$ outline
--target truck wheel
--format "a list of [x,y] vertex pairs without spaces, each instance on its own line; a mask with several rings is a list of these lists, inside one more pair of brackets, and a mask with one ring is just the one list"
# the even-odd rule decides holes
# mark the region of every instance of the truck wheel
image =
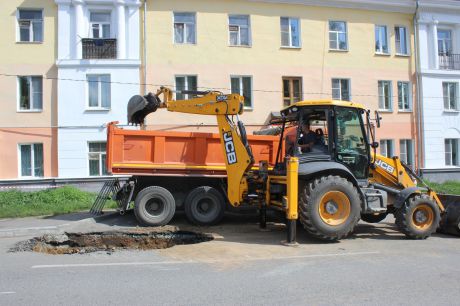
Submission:
[[335,241],[350,235],[359,220],[361,209],[359,194],[353,184],[344,178],[337,176],[329,176],[319,178],[309,182],[300,181],[299,192],[299,204],[300,220],[304,227],[311,235],[322,240]]
[[225,207],[225,200],[221,193],[213,187],[205,186],[201,186],[192,190],[186,198],[184,203],[185,207],[185,213],[189,221],[195,224],[202,225],[212,225],[220,222],[224,215]]
[[396,211],[395,216],[396,220],[396,224],[401,232],[403,232],[408,238],[415,239],[425,239],[435,232],[439,225],[440,219],[440,212],[437,203],[426,195],[416,195],[408,199],[404,205]]
[[148,226],[160,226],[165,225],[170,222],[174,215],[176,207],[175,205],[175,201],[172,194],[165,188],[158,186],[151,186],[145,188],[139,192],[135,200],[134,212],[137,220],[142,224]]
[[362,220],[368,223],[378,223],[382,221],[387,217],[387,213],[383,213],[381,214],[362,214],[361,217]]

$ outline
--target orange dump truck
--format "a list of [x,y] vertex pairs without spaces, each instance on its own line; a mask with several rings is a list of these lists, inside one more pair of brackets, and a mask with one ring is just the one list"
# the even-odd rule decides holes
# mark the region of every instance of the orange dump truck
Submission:
[[[130,179],[121,189],[125,188],[123,195],[130,194],[130,199],[122,199],[118,198],[119,202],[126,203],[126,207],[119,207],[123,211],[128,208],[131,199],[142,199],[149,201],[148,197],[136,196],[140,192],[144,192],[148,187],[163,195],[163,201],[174,201],[176,208],[185,210],[188,219],[194,223],[205,225],[218,223],[223,216],[225,210],[231,206],[226,204],[226,168],[219,134],[196,132],[179,132],[148,130],[134,130],[118,128],[115,121],[107,125],[107,169],[109,173],[120,175],[131,175]],[[268,136],[252,135],[248,137],[256,165],[262,160],[268,161],[269,165],[274,166],[279,145],[279,136]],[[155,199],[155,202],[145,206],[153,211],[145,211],[145,216],[136,216],[138,220],[148,225],[152,225],[156,222],[147,218],[160,214],[163,209],[167,214],[175,213],[166,209],[167,205]],[[184,205],[184,203],[192,203],[195,205]],[[125,192],[128,188],[132,192]]]

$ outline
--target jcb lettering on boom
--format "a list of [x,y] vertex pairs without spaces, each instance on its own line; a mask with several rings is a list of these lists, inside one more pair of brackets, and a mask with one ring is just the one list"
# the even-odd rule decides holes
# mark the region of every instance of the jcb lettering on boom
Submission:
[[223,136],[224,140],[227,159],[229,165],[234,164],[237,162],[236,151],[235,153],[235,148],[231,132],[224,132]]
[[392,172],[393,174],[394,168],[395,167],[393,167],[379,159],[377,159],[375,163],[375,164],[391,174]]

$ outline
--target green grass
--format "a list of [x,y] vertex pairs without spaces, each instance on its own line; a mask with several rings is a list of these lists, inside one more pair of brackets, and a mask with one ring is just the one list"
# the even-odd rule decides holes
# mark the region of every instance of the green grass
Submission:
[[[6,218],[32,216],[47,215],[54,215],[89,210],[97,195],[96,193],[84,192],[72,186],[64,186],[64,187],[39,191],[33,192],[24,192],[16,190],[0,192],[0,218]],[[106,204],[105,208],[112,207],[116,207],[116,203],[110,200]]]
[[460,195],[460,182],[458,181],[445,181],[447,182],[441,184],[432,182],[426,181],[427,185],[429,186],[438,193],[443,193],[447,194]]

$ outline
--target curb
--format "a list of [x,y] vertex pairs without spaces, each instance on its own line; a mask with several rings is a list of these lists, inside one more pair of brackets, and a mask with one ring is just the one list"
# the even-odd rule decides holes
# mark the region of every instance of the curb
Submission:
[[90,217],[80,220],[54,226],[33,227],[19,228],[0,230],[0,238],[8,238],[40,235],[49,234],[54,234],[62,232],[65,228],[86,223],[97,223],[98,220],[106,220],[119,215],[119,213],[115,211],[111,212],[108,212],[100,216]]

